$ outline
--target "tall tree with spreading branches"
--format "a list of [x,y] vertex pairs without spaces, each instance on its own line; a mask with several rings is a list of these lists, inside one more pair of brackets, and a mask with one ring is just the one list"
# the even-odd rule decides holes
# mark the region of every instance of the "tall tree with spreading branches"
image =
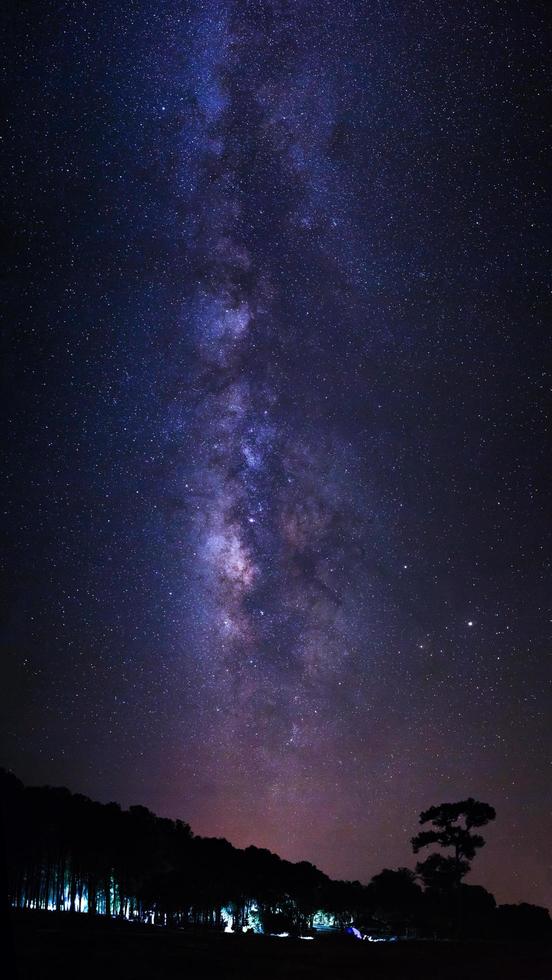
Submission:
[[457,893],[457,930],[461,933],[461,882],[470,869],[470,864],[477,852],[485,843],[484,837],[472,830],[486,825],[496,817],[495,809],[486,803],[469,798],[455,803],[444,803],[433,806],[420,814],[420,824],[430,824],[432,829],[422,830],[412,838],[413,851],[417,854],[421,849],[434,845],[447,849],[452,848],[454,854],[445,856],[434,853],[424,861],[417,864],[416,871],[426,885],[436,890],[448,886]]

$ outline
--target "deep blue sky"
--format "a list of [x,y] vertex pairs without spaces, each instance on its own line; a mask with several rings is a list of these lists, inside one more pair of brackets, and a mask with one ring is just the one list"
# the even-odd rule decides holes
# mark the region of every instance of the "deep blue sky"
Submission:
[[4,571],[8,613],[2,631],[3,761],[27,782],[62,783],[96,798],[135,802],[189,821],[196,832],[266,846],[293,860],[309,859],[334,876],[367,879],[384,865],[413,864],[408,842],[422,808],[474,794],[497,807],[497,818],[472,877],[504,899],[552,903],[552,875],[545,858],[550,822],[550,684],[547,579],[545,372],[550,259],[546,189],[547,4],[531,2],[322,2],[51,2],[8,10],[9,124],[3,141],[8,174],[7,337],[4,349],[6,435]]

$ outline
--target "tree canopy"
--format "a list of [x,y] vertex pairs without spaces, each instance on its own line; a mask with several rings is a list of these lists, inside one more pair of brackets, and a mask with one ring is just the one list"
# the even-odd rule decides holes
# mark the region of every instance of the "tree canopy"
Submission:
[[[102,804],[61,787],[25,787],[14,775],[0,769],[0,788],[7,838],[8,889],[13,908],[84,913],[173,926],[239,930],[250,927],[260,931],[304,934],[317,925],[345,930],[353,925],[367,934],[409,936],[450,935],[451,898],[482,839],[471,832],[495,817],[493,808],[472,800],[432,807],[420,816],[423,823],[432,822],[433,828],[414,837],[415,850],[432,843],[454,848],[454,857],[435,853],[414,871],[408,868],[384,869],[365,886],[357,881],[334,881],[308,861],[292,863],[267,850],[258,847],[234,848],[226,839],[197,837],[186,822],[159,817],[142,805],[123,810],[117,803]],[[461,885],[466,922],[474,934],[488,934],[516,920],[535,934],[546,930],[550,921],[546,909],[508,907],[499,915],[493,896],[479,887]]]
[[[455,803],[444,803],[431,807],[420,814],[420,824],[430,823],[433,829],[422,831],[412,838],[412,846],[415,854],[427,846],[436,845],[445,848],[453,848],[454,854],[452,867],[458,881],[470,870],[470,862],[475,857],[477,850],[484,846],[485,842],[481,835],[472,833],[472,828],[484,826],[497,817],[494,808],[488,804],[469,798]],[[434,860],[432,866],[437,868],[438,863]]]

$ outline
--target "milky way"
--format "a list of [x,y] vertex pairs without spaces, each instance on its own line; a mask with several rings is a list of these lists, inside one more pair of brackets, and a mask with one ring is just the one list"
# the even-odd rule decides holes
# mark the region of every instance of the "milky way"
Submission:
[[[275,8],[272,16],[231,17],[223,7],[194,24],[198,47],[198,173],[193,195],[198,207],[193,255],[198,277],[182,307],[182,329],[193,337],[195,370],[191,378],[196,399],[192,424],[188,425],[189,399],[179,392],[175,402],[176,432],[183,431],[186,451],[178,451],[174,488],[182,490],[181,457],[190,461],[183,489],[192,502],[193,520],[183,519],[183,534],[192,530],[192,566],[199,620],[194,640],[201,652],[202,714],[208,722],[202,767],[220,766],[220,758],[247,781],[254,775],[257,807],[277,807],[285,788],[286,805],[300,808],[312,793],[309,758],[325,744],[330,755],[339,730],[333,699],[350,672],[358,672],[360,664],[351,662],[363,612],[354,606],[371,581],[352,582],[363,539],[362,524],[370,520],[370,488],[364,484],[367,501],[353,500],[362,485],[353,486],[355,453],[342,427],[334,425],[317,403],[326,399],[324,376],[314,376],[321,389],[314,394],[304,383],[313,370],[311,349],[319,343],[320,321],[328,317],[330,330],[344,328],[325,307],[318,280],[295,268],[287,284],[286,253],[303,251],[303,263],[315,268],[323,257],[347,289],[355,286],[333,243],[337,220],[324,212],[339,207],[341,224],[352,224],[338,180],[323,151],[332,131],[334,94],[331,82],[312,76],[312,56],[306,50],[287,50],[287,40],[297,29],[296,17]],[[263,188],[273,220],[259,206],[256,188]],[[300,292],[302,312],[286,293],[287,285]],[[312,784],[318,797],[325,777],[318,775]],[[267,37],[271,40],[268,59],[262,60]],[[182,399],[187,420],[178,414]]]
[[26,781],[62,783],[95,797],[148,804],[157,812],[187,819],[195,831],[271,848],[289,859],[309,859],[334,876],[367,879],[384,866],[413,865],[409,844],[421,809],[445,799],[480,797],[496,807],[498,818],[472,876],[504,898],[551,902],[551,877],[542,858],[550,808],[545,579],[544,319],[547,272],[544,185],[545,6],[429,2],[161,2],[152,5],[50,4],[39,26],[25,9],[14,17],[13,127],[7,138],[15,242],[8,345],[7,592],[12,612],[5,633],[5,761]]

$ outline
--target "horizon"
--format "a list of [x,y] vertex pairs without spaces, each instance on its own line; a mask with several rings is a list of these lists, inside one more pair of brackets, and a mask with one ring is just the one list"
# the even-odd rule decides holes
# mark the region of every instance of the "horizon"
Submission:
[[[303,861],[308,861],[334,881],[359,881],[363,885],[367,885],[374,875],[385,869],[385,865],[380,866],[364,876],[356,874],[345,876],[331,873],[310,857],[290,857],[264,844],[253,841],[238,843],[222,834],[213,833],[209,834],[197,832],[187,819],[182,815],[157,812],[148,807],[155,817],[168,819],[174,822],[180,821],[188,826],[193,836],[208,840],[226,840],[231,846],[240,850],[244,850],[248,847],[260,848],[268,850],[279,858],[296,863]],[[123,810],[127,811],[134,806],[146,806],[143,801],[124,802],[110,798],[96,800],[85,793],[81,793],[86,798],[104,805],[114,803]],[[518,903],[529,902],[529,898],[522,896],[508,899],[495,895],[498,904]],[[68,789],[74,796],[78,792],[69,786],[62,785],[44,784],[32,788]],[[409,853],[409,861],[399,865],[400,868],[409,867],[409,863],[414,863],[415,857],[410,846]],[[462,883],[469,885],[482,885],[480,881],[469,880],[471,876],[471,870],[468,874],[468,880]],[[22,782],[17,774],[10,770],[6,770],[26,788],[27,784]],[[477,856],[476,872],[479,868],[481,854],[485,853],[484,849]],[[421,824],[417,822],[413,831],[412,837]],[[494,828],[492,824],[489,829],[491,833]]]

